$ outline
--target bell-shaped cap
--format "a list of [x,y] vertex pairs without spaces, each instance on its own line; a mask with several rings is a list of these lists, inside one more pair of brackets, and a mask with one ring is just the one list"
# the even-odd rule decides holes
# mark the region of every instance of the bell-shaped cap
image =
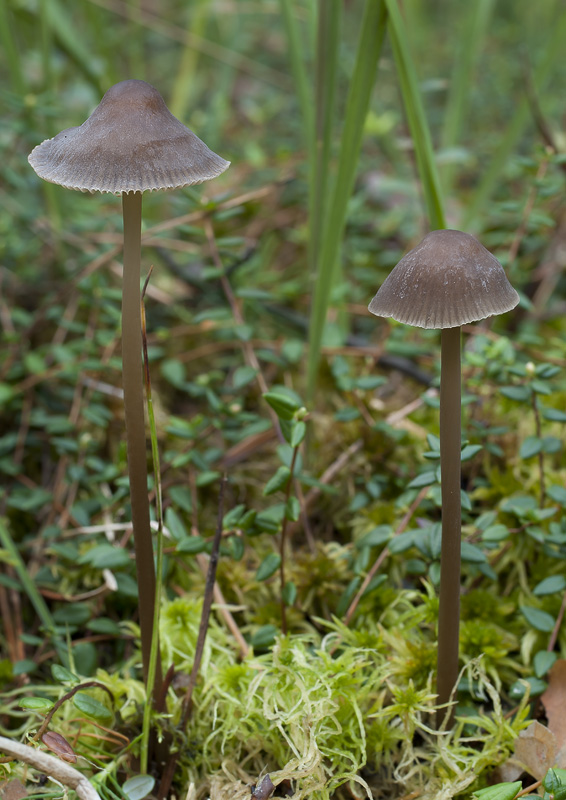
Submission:
[[45,180],[68,188],[91,192],[110,192],[116,194],[177,188],[202,182],[217,176],[227,169],[229,163],[209,149],[198,137],[171,114],[158,91],[146,82],[138,80],[126,80],[111,87],[91,115],[82,125],[65,130],[34,148],[28,159],[35,172]]
[[369,311],[378,316],[391,317],[400,322],[424,328],[451,328],[509,311],[519,303],[519,296],[510,284],[499,261],[472,235],[454,230],[437,230],[430,233],[394,267],[369,305]]

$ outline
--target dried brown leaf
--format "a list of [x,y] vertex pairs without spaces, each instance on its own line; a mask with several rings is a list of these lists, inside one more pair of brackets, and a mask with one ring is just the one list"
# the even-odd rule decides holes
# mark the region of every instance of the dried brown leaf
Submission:
[[64,737],[59,733],[52,731],[48,731],[41,736],[42,742],[52,751],[62,759],[68,763],[77,763],[77,757],[72,748]]
[[559,659],[554,664],[549,674],[549,686],[541,697],[546,713],[548,721],[548,727],[555,737],[557,750],[556,757],[556,765],[560,768],[566,768],[566,659]]

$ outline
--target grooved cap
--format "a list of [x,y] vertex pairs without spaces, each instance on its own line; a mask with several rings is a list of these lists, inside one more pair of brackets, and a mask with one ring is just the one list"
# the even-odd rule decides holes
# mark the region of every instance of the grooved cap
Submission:
[[158,91],[148,83],[138,80],[126,80],[115,85],[106,92],[98,106],[82,125],[65,130],[34,148],[28,159],[38,176],[45,180],[69,188],[89,192],[110,192],[116,194],[177,188],[202,182],[217,176],[227,169],[229,163],[209,149],[198,137],[171,114]]
[[440,329],[454,327],[509,311],[517,305],[520,298],[509,282],[499,261],[472,235],[454,230],[438,230],[430,233],[394,267],[369,305],[369,311],[377,316],[390,317],[401,322],[419,327]]

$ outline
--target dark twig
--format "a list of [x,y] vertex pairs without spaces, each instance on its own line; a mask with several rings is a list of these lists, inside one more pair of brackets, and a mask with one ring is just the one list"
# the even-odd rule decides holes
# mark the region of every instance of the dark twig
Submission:
[[[344,625],[349,625],[352,617],[367,587],[379,569],[388,554],[388,547],[385,546],[367,574],[358,591],[351,603],[344,617]],[[417,509],[429,490],[430,486],[426,486],[420,491],[403,518],[395,532],[394,536],[400,535],[406,528]]]
[[549,652],[553,652],[563,620],[566,609],[566,592],[563,597],[560,609],[551,635],[548,643],[547,650]]
[[[206,635],[208,628],[213,596],[220,544],[222,536],[222,526],[224,514],[224,491],[227,480],[225,474],[221,480],[220,489],[217,526],[214,538],[205,585],[203,604],[194,660],[185,696],[183,700],[183,713],[180,728],[183,732],[189,720],[192,710],[192,695],[195,686],[202,657]],[[162,800],[168,795],[180,753],[178,749],[171,756],[163,772],[157,794],[158,800]]]
[[[544,508],[545,494],[544,461],[544,454],[541,448],[538,454],[540,490],[540,500],[539,502],[540,508]],[[542,437],[542,429],[540,413],[535,392],[531,390],[531,398],[535,421],[537,438],[540,440]]]
[[220,546],[224,513],[224,492],[227,481],[226,475],[221,480],[220,489],[217,526],[213,541],[205,587],[202,611],[193,665],[183,703],[182,728],[185,728],[190,718],[192,707],[192,697],[200,666],[210,617]]

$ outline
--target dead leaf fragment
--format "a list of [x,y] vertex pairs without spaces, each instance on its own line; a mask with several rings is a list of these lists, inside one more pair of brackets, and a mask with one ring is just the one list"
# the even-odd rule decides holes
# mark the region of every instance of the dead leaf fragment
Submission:
[[550,768],[556,765],[556,754],[557,748],[554,734],[547,728],[537,721],[533,721],[525,730],[521,731],[516,742],[514,756],[509,760],[514,763],[518,762],[527,772],[537,780],[542,780]]
[[549,672],[549,686],[541,697],[546,713],[548,721],[548,727],[554,735],[556,742],[556,766],[560,768],[566,768],[566,659],[558,659]]
[[62,759],[68,763],[77,763],[77,757],[72,748],[64,737],[59,733],[52,731],[48,731],[41,736],[42,742],[52,751]]
[[0,783],[0,800],[22,800],[28,796],[27,790],[26,789],[22,782],[17,779],[7,780]]

